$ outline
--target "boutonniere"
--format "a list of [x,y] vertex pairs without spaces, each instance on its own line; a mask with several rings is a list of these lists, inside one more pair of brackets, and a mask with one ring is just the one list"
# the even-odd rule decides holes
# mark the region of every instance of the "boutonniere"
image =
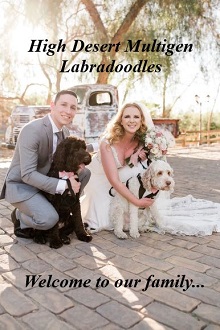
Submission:
[[59,178],[64,179],[68,179],[74,175],[74,172],[72,172],[60,171],[59,174]]

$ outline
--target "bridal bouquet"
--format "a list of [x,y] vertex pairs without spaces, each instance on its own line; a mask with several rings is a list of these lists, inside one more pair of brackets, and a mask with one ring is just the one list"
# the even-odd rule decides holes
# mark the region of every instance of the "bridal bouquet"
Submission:
[[146,151],[149,159],[152,160],[163,159],[167,152],[169,144],[169,142],[163,131],[158,128],[159,127],[154,127],[146,132],[146,133],[143,137],[143,142],[144,148]]
[[[162,160],[166,160],[165,156],[167,152],[169,146],[173,146],[175,144],[175,140],[173,136],[170,132],[170,131],[163,129],[161,129],[156,126],[152,128],[146,131],[146,132],[142,137],[142,143],[143,147],[142,147],[146,152],[148,161],[148,165],[151,161],[160,159]],[[126,159],[126,163],[131,167],[132,167],[137,164],[138,159],[140,161],[135,153],[130,157]]]

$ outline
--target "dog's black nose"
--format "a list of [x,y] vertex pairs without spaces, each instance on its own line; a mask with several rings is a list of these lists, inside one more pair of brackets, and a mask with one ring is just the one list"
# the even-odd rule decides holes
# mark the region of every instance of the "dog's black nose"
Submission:
[[91,157],[92,156],[89,155],[85,156],[84,161],[85,166],[86,165],[89,165],[91,161]]
[[166,185],[168,186],[171,185],[171,181],[166,181]]

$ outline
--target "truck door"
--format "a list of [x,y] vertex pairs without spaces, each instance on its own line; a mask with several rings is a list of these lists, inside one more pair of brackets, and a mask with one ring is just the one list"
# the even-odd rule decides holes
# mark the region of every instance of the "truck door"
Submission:
[[85,137],[87,141],[98,138],[104,131],[111,118],[116,114],[117,108],[113,91],[109,90],[104,91],[99,90],[95,91],[92,91],[88,94],[86,107],[85,110]]

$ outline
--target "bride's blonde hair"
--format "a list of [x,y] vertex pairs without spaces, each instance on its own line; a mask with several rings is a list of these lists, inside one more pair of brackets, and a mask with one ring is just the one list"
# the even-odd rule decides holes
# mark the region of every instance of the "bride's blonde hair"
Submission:
[[130,103],[126,103],[117,113],[109,123],[107,127],[102,136],[103,137],[108,140],[110,144],[116,143],[120,141],[124,135],[125,131],[124,132],[124,128],[121,124],[123,114],[125,109],[132,106],[137,108],[140,112],[141,116],[141,123],[140,127],[136,132],[134,138],[136,141],[140,142],[141,138],[141,137],[146,130],[147,128],[145,121],[145,117],[142,109],[140,105],[134,102]]

